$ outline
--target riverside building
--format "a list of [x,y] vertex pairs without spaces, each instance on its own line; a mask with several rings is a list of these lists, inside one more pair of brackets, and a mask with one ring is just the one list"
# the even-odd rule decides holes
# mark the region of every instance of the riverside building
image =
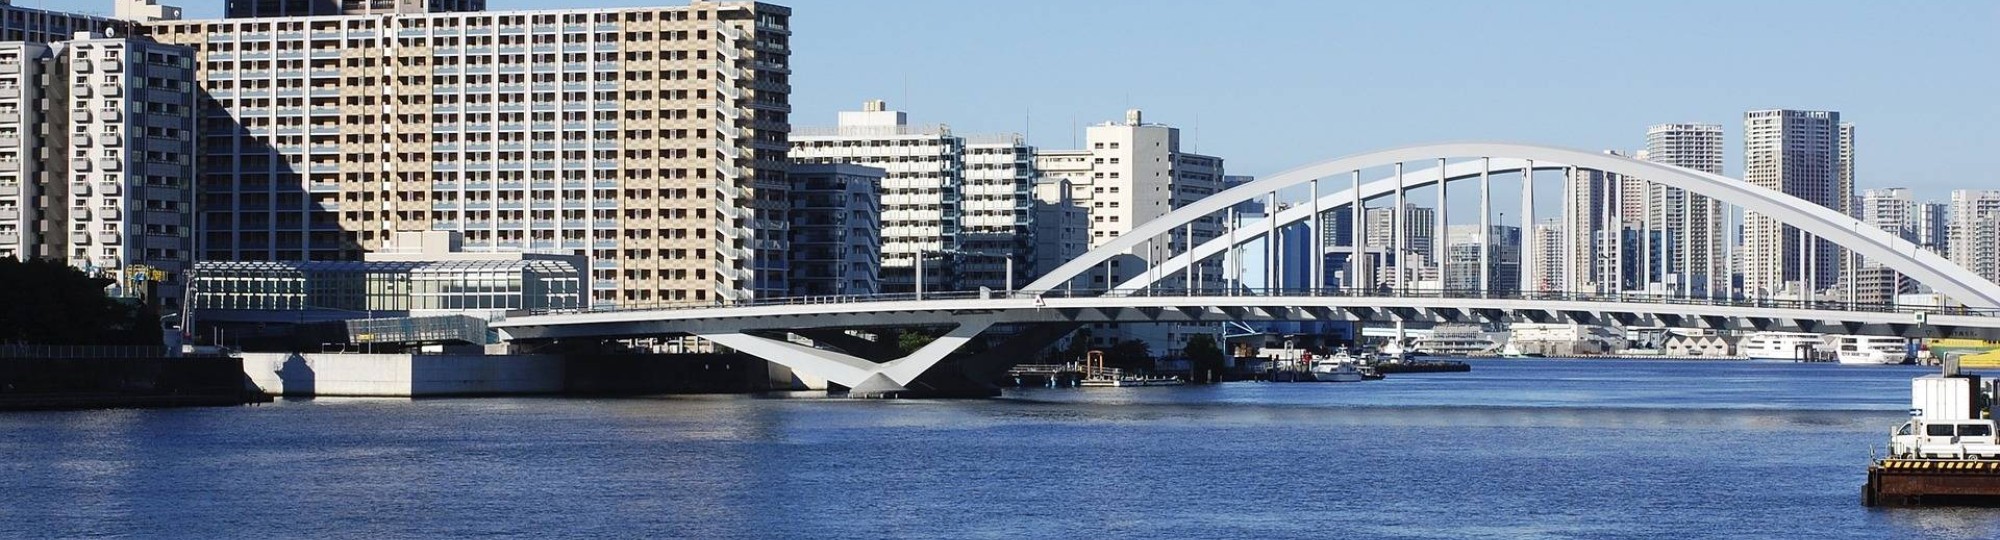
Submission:
[[155,40],[193,48],[202,92],[199,179],[202,258],[216,260],[355,260],[401,230],[461,232],[466,251],[571,253],[590,257],[588,289],[597,303],[730,302],[786,293],[786,135],[789,128],[789,9],[764,3],[696,1],[686,7],[482,12],[469,3],[431,2],[424,13],[398,7],[391,14],[295,17],[297,3],[240,0],[237,19],[156,23],[146,29]]
[[879,184],[886,173],[881,168],[843,164],[794,164],[790,170],[791,191],[789,284],[791,295],[871,295],[880,293],[881,237]]
[[196,103],[192,49],[85,31],[50,45],[26,42],[0,43],[0,140],[0,257],[60,259],[87,272],[115,279],[114,292],[127,296],[155,290],[165,308],[179,307],[181,282],[195,251],[191,209]]

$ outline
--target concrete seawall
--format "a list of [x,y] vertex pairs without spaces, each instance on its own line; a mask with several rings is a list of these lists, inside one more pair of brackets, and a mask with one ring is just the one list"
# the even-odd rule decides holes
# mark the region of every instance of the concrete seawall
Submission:
[[763,361],[735,355],[650,355],[646,354],[570,355],[385,354],[321,353],[246,353],[240,358],[243,374],[256,391],[272,396],[313,397],[421,397],[554,394],[623,395],[675,393],[727,393],[769,390]]

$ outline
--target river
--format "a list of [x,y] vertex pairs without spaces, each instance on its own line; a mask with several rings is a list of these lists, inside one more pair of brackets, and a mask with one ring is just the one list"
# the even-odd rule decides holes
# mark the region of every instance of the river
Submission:
[[1933,368],[1722,362],[1483,360],[1469,373],[1395,375],[1384,381],[1344,384],[1234,383],[1208,386],[1010,391],[1002,400],[878,401],[721,396],[602,399],[287,400],[253,407],[0,414],[0,537],[122,537],[145,538],[532,536],[739,538],[1983,538],[2000,537],[2000,511],[1979,509],[1866,509],[1858,501],[1870,453],[1908,409],[1909,378]]

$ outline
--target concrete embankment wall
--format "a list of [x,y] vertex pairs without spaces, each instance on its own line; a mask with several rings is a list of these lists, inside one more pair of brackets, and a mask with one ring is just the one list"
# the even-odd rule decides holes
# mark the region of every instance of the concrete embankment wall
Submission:
[[569,356],[553,355],[286,353],[245,353],[241,359],[242,370],[254,387],[265,394],[290,396],[401,397],[556,394],[586,394],[593,395],[748,392],[769,389],[762,361],[735,355],[582,354]]
[[441,355],[306,353],[244,353],[241,359],[243,372],[258,389],[269,395],[306,396],[400,397],[431,396],[559,393],[563,390],[563,366],[561,357],[533,355]]

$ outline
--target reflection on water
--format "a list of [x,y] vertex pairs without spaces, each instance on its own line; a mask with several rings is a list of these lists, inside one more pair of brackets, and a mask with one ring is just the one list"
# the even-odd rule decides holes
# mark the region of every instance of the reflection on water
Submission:
[[1511,538],[1570,537],[1992,538],[2000,535],[2000,512],[1975,509],[1866,510],[1857,503],[1866,460],[1907,406],[1908,378],[1926,370],[1785,364],[1550,361],[1479,361],[1472,373],[1410,375],[1361,384],[1236,384],[1158,388],[1027,390],[989,401],[864,401],[717,396],[638,399],[312,400],[243,408],[17,414],[0,417],[0,537],[132,536],[136,537],[586,535],[720,538],[857,537]]

